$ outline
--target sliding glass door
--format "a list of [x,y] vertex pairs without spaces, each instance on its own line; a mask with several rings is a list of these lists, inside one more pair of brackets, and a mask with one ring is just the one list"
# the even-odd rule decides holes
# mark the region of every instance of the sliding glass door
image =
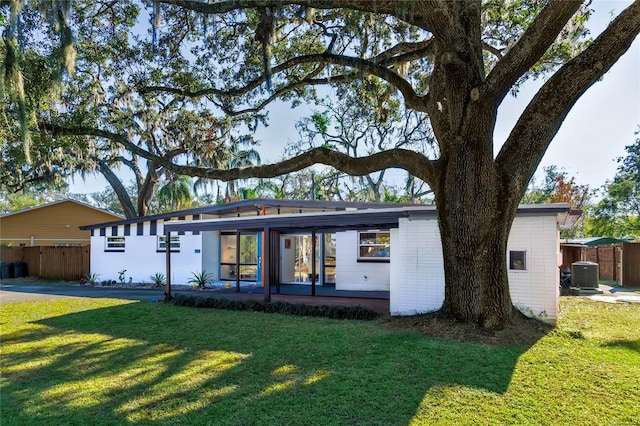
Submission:
[[[312,236],[307,234],[287,234],[281,235],[280,246],[280,279],[282,283],[299,283],[311,284],[312,279],[312,275],[314,271],[312,267],[313,247]],[[318,241],[316,237],[316,263],[315,267],[316,281],[319,284],[318,277],[320,270],[320,254]]]

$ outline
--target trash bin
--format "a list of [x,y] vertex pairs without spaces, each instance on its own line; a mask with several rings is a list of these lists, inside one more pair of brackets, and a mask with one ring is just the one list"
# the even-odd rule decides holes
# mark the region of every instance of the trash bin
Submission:
[[13,265],[13,277],[18,278],[26,277],[27,275],[26,266],[27,266],[25,262],[20,261],[18,262],[14,262]]
[[0,278],[4,279],[6,278],[10,278],[10,268],[11,264],[7,262],[0,262]]

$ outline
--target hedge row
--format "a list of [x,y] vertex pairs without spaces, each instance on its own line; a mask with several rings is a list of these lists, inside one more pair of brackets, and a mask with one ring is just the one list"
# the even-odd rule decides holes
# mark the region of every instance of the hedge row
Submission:
[[240,311],[250,311],[270,313],[276,313],[303,316],[322,317],[334,319],[365,320],[373,320],[381,316],[378,312],[359,306],[338,306],[316,305],[296,304],[284,302],[268,302],[252,300],[236,300],[225,298],[211,298],[186,295],[181,294],[177,294],[172,297],[171,303],[177,306],[184,306],[200,308],[210,308]]

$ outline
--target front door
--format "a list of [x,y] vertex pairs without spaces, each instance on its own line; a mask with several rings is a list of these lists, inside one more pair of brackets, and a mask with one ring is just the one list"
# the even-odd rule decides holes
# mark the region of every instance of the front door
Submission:
[[235,280],[239,277],[240,281],[258,281],[258,271],[259,247],[258,234],[253,233],[236,235],[235,233],[222,233],[221,238],[221,280]]

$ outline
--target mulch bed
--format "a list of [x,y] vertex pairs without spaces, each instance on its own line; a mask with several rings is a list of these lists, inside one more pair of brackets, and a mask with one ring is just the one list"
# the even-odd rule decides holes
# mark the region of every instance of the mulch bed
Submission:
[[385,320],[384,327],[394,330],[412,331],[442,340],[479,344],[494,347],[525,346],[530,346],[553,330],[553,326],[534,319],[530,319],[523,316],[516,316],[512,324],[501,330],[490,330],[484,329],[474,324],[462,323],[454,319],[443,317],[436,313],[404,317],[391,317]]

